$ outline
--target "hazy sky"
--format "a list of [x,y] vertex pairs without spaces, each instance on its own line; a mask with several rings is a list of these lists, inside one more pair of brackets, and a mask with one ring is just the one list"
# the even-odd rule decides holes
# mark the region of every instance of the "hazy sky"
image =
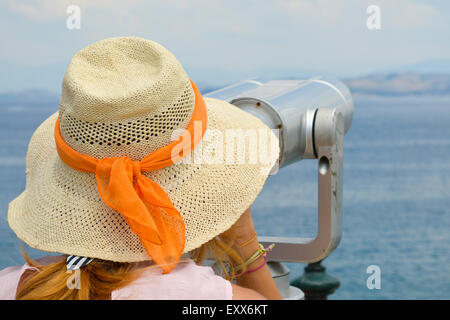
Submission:
[[[192,78],[202,84],[217,85],[254,76],[266,76],[271,77],[294,76],[299,78],[312,74],[324,74],[345,77],[394,68],[427,60],[450,60],[450,0],[369,0],[316,0],[150,0],[95,0],[31,0],[27,1],[1,0],[0,5],[0,33],[2,41],[0,55],[0,91],[42,88],[58,91],[67,65],[74,53],[88,44],[108,37],[134,35],[154,40],[162,44],[176,55]],[[73,3],[81,8],[81,29],[70,30],[66,27],[67,7]],[[381,30],[369,30],[366,25],[369,14],[365,11],[369,5],[378,5],[381,11]]]

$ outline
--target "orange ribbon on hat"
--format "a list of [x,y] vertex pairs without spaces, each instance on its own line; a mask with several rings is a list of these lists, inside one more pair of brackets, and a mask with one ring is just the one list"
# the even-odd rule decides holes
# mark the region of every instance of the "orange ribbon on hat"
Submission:
[[[59,117],[56,121],[55,130],[55,140],[58,153],[62,161],[74,169],[86,172],[95,173],[100,197],[108,206],[122,214],[133,232],[138,235],[149,256],[165,273],[169,273],[176,265],[184,251],[185,241],[185,227],[183,219],[164,190],[155,182],[143,175],[141,171],[151,171],[167,167],[189,154],[199,142],[206,130],[207,118],[206,105],[196,85],[191,81],[195,96],[195,104],[191,119],[186,130],[179,138],[168,145],[154,151],[139,161],[133,161],[128,157],[111,157],[100,159],[79,153],[68,145],[63,139],[60,133]],[[201,125],[201,135],[196,132],[198,125],[197,120]]]

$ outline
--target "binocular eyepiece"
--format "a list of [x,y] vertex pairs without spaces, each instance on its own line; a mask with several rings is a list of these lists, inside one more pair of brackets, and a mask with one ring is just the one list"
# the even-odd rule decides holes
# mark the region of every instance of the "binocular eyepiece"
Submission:
[[279,129],[280,152],[279,163],[280,167],[296,162],[302,159],[318,158],[316,142],[315,126],[317,118],[317,113],[320,108],[330,108],[342,115],[344,124],[344,134],[348,131],[352,121],[353,113],[353,100],[349,90],[343,83],[336,79],[328,77],[317,77],[307,80],[272,80],[264,83],[252,80],[246,80],[209,93],[204,96],[224,100],[257,117],[272,129]]

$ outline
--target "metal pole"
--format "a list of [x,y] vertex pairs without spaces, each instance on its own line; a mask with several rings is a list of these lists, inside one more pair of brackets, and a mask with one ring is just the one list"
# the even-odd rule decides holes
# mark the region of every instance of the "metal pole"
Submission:
[[340,285],[340,281],[334,276],[328,274],[325,267],[321,265],[322,260],[317,262],[308,264],[305,268],[304,274],[300,277],[292,281],[291,284],[292,286],[300,288],[304,292],[305,296],[305,300],[326,300],[329,295],[335,292],[335,291]]

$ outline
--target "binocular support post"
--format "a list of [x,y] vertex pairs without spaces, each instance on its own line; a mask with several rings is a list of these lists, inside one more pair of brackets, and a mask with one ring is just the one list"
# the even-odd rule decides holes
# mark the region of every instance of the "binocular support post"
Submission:
[[342,232],[342,182],[343,160],[344,122],[343,115],[334,108],[318,108],[315,113],[312,131],[314,154],[318,161],[318,232],[316,238],[280,237],[260,237],[260,241],[263,245],[276,244],[270,255],[270,261],[291,262],[304,262],[311,263],[321,261],[331,253],[339,244]]

